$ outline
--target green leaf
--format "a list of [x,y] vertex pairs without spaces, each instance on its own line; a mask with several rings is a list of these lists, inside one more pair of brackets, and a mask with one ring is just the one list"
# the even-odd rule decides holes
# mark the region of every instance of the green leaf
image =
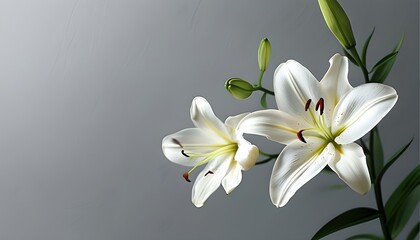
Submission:
[[399,52],[400,49],[403,43],[405,38],[405,34],[403,34],[401,38],[400,39],[400,40],[396,46],[393,50],[393,52]]
[[371,77],[371,82],[374,82],[383,83],[391,70],[396,59],[396,57],[403,43],[405,37],[404,33],[403,35],[398,43],[391,53],[386,56],[383,58],[377,63],[375,65],[372,69],[371,72],[373,72],[372,79]]
[[343,51],[345,55],[354,65],[359,66],[359,65],[352,55],[344,48],[342,48]]
[[373,160],[374,165],[374,169],[370,169],[372,174],[373,174],[372,178],[375,179],[379,172],[382,170],[384,162],[383,148],[382,145],[380,138],[378,127],[376,127],[371,130],[370,135],[370,140],[369,144],[370,144],[369,150],[370,148],[370,156]]
[[381,180],[383,176],[386,172],[392,165],[408,148],[411,144],[413,140],[412,138],[410,141],[410,142],[403,147],[399,150],[388,160],[386,164],[382,169],[377,178],[377,181],[381,181]]
[[347,240],[382,240],[384,239],[380,237],[372,234],[360,234],[356,235],[346,239]]
[[420,177],[420,166],[417,166],[402,182],[392,194],[388,200],[385,206],[386,215],[388,219],[387,224],[390,229],[393,237],[397,236],[404,227],[407,222],[411,216],[418,203],[420,199],[419,191]]
[[420,222],[418,222],[412,229],[409,233],[407,237],[407,240],[415,240],[420,230]]
[[267,93],[264,93],[261,98],[260,103],[263,108],[267,108],[267,100],[266,99]]
[[371,71],[372,72],[378,71],[376,70],[381,67],[382,67],[387,64],[391,61],[393,61],[398,53],[399,52],[392,52],[390,53],[377,62],[373,67]]
[[339,215],[331,220],[320,229],[312,238],[312,240],[316,240],[335,232],[342,229],[359,224],[378,218],[379,213],[376,209],[361,207],[363,208],[355,208],[347,211]]
[[369,36],[366,41],[363,47],[362,54],[362,61],[365,66],[366,66],[366,61],[367,51],[372,37],[375,31],[375,28],[374,28]]

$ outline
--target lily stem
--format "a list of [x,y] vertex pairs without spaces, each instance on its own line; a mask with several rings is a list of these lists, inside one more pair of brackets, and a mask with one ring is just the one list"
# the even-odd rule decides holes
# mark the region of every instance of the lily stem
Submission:
[[354,47],[350,49],[349,49],[353,56],[355,60],[358,64],[362,71],[365,81],[365,83],[369,83],[370,82],[369,75],[368,71],[365,65],[362,61],[358,53],[356,48]]
[[254,91],[259,90],[263,92],[274,96],[274,92],[265,88],[261,86],[255,86],[254,89]]
[[263,87],[262,86],[262,80],[264,73],[264,71],[260,71],[260,74],[258,80],[258,85],[254,86],[254,91],[258,91],[258,90],[263,92],[267,94],[269,94],[274,96],[274,92]]
[[[370,153],[370,166],[372,169],[374,183],[373,188],[374,186],[375,198],[376,202],[379,213],[379,217],[382,231],[383,232],[384,240],[392,240],[390,233],[387,227],[387,220],[383,201],[382,194],[381,181],[378,181],[374,178],[376,178],[376,174],[374,170],[375,168],[375,163],[374,159],[375,157],[371,151]],[[354,48],[349,49],[353,56],[355,60],[361,69],[366,83],[370,82],[369,74],[365,64],[362,61],[356,49],[357,48],[352,47]],[[372,141],[372,139],[369,140]]]

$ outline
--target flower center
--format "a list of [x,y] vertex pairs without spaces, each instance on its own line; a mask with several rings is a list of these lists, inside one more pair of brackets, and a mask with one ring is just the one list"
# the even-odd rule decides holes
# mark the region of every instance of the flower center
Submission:
[[[234,153],[236,152],[238,148],[238,144],[236,143],[230,143],[225,145],[219,146],[215,146],[215,150],[206,153],[202,153],[194,152],[190,147],[188,150],[182,149],[180,153],[191,160],[199,158],[203,158],[187,172],[183,174],[184,179],[188,182],[191,182],[189,178],[189,175],[198,167],[209,162],[217,157],[217,156],[228,153]],[[184,148],[182,145],[177,139],[173,139],[173,142],[177,144],[182,148]],[[214,174],[214,172],[210,170],[204,175],[206,176],[209,174]]]
[[[322,138],[329,142],[334,143],[335,136],[331,133],[331,128],[325,119],[324,114],[323,116],[324,110],[324,99],[320,98],[316,104],[314,109],[310,108],[312,100],[310,99],[306,101],[305,107],[305,111],[309,112],[312,121],[306,120],[306,121],[312,128],[303,129],[297,132],[297,138],[302,142],[306,143],[304,135],[309,136],[313,136]],[[319,114],[315,114],[318,112],[319,110]]]

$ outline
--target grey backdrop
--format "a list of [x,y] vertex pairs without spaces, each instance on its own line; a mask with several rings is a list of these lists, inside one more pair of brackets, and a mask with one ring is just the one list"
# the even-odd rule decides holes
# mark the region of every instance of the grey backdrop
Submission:
[[[337,176],[321,174],[301,189],[284,208],[276,209],[269,199],[268,187],[272,163],[256,167],[244,174],[242,184],[228,197],[220,188],[201,209],[196,209],[190,199],[192,184],[185,182],[180,175],[188,169],[167,161],[161,151],[161,140],[164,136],[192,125],[188,114],[192,98],[199,95],[207,98],[220,118],[258,109],[259,93],[245,101],[236,101],[222,88],[226,78],[237,76],[254,81],[258,76],[257,49],[261,37],[268,37],[272,43],[272,60],[263,83],[272,88],[271,75],[278,64],[291,58],[298,60],[320,78],[328,68],[328,59],[341,48],[325,26],[316,1],[290,0],[285,1],[217,0],[141,0],[64,0],[0,0],[0,239],[19,240],[91,239],[95,240],[144,239],[308,239],[327,221],[339,213],[356,206],[375,206],[373,192],[361,197],[347,188],[331,191],[331,187],[342,183]],[[399,102],[380,124],[387,157],[414,137],[414,143],[401,160],[385,177],[385,197],[418,162],[419,128],[419,2],[415,0],[394,1],[386,0],[343,1],[342,5],[350,16],[360,47],[374,26],[376,30],[368,60],[373,63],[392,49],[405,31],[406,40],[387,83],[399,92]],[[342,239],[356,233],[380,232],[379,222],[373,221],[354,228],[344,230],[326,239]],[[279,152],[282,146],[254,137],[266,152]],[[352,85],[363,83],[360,70],[351,65],[349,76]],[[411,225],[419,218],[415,213]],[[269,106],[276,108],[270,97]]]

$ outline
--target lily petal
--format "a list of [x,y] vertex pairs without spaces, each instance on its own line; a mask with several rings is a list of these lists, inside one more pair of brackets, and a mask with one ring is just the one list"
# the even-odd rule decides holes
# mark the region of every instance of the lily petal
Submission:
[[[184,155],[189,153],[187,152],[193,152],[197,154],[204,154],[213,151],[221,146],[225,144],[225,141],[217,135],[207,130],[203,130],[196,128],[188,128],[167,136],[162,140],[162,149],[165,156],[171,161],[178,164],[185,166],[193,166],[199,163],[203,159],[202,157],[194,158],[190,158]],[[185,150],[183,155],[181,150]]]
[[269,139],[283,144],[287,144],[297,139],[297,132],[302,129],[310,127],[303,119],[294,117],[282,111],[269,109],[270,110],[262,110],[251,113],[242,119],[238,126],[238,132],[242,132],[250,134],[254,134],[264,136]]
[[229,168],[233,154],[224,154],[216,157],[208,163],[204,169],[200,173],[197,177],[192,190],[192,200],[193,204],[197,207],[202,207],[207,199],[212,193],[218,189]]
[[349,83],[348,78],[348,61],[347,57],[344,57],[339,54],[335,54],[335,55],[329,59],[330,66],[323,78],[320,82],[321,87],[324,93],[325,109],[324,111],[327,118],[331,119],[333,112],[335,107],[339,101],[346,93],[352,89],[352,87]]
[[299,141],[298,140],[286,146],[281,153],[275,163],[272,173],[270,183],[270,196],[272,201],[275,206],[280,207],[284,206],[300,187],[301,187],[320,172],[335,156],[335,150],[333,144],[329,143],[326,147],[324,141],[314,138],[306,144]]
[[392,108],[395,104],[398,97],[396,91],[391,87],[382,84],[374,83],[367,83],[359,86],[353,89],[341,99],[333,113],[332,132],[336,135],[335,142],[339,144],[347,144],[353,142],[362,137],[374,127]]
[[306,116],[307,119],[310,119],[309,113],[305,111],[306,102],[310,99],[313,101],[318,101],[322,96],[322,94],[319,83],[308,69],[307,69],[299,63],[293,60],[290,60],[285,63],[280,64],[274,74],[274,89],[277,106],[282,111],[295,116]]
[[242,174],[241,169],[242,167],[236,162],[232,161],[230,165],[229,169],[226,175],[223,179],[222,181],[222,185],[225,190],[226,194],[228,194],[232,192],[240,183],[242,179]]
[[354,143],[350,143],[352,144],[341,145],[341,153],[337,152],[335,157],[329,164],[330,168],[352,189],[356,192],[362,195],[366,194],[371,189],[371,183],[365,155],[364,156],[363,150],[360,146]]
[[231,131],[236,131],[236,127],[237,128],[239,123],[243,118],[249,114],[250,113],[244,113],[234,116],[229,116],[225,121],[225,125],[229,127]]
[[248,170],[254,166],[259,156],[259,150],[258,148],[242,138],[242,140],[238,141],[238,148],[235,155],[234,159],[239,163],[243,170]]
[[229,135],[229,131],[221,120],[216,117],[210,105],[205,98],[201,97],[195,97],[192,102],[190,111],[191,119],[195,126],[201,129],[205,129],[213,131],[227,142],[230,142]]

